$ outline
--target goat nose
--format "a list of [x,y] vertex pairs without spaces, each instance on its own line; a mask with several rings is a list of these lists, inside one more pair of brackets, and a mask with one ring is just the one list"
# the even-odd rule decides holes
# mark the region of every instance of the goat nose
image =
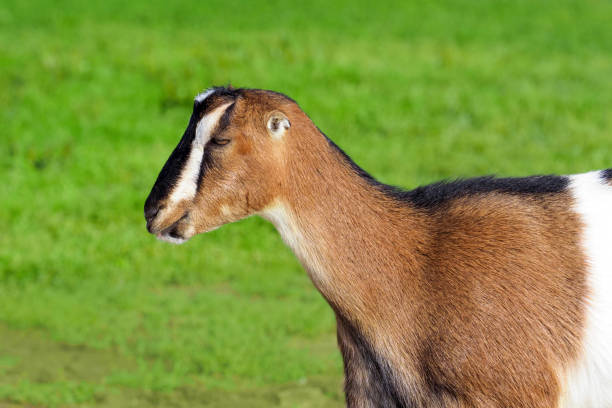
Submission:
[[151,221],[159,212],[161,208],[161,206],[156,205],[154,206],[149,206],[145,209],[144,214],[145,218],[147,221]]

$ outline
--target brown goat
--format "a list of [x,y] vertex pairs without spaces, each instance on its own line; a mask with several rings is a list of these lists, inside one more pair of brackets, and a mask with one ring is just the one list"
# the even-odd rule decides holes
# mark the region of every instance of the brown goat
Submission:
[[612,249],[612,170],[571,176],[539,176],[511,179],[487,177],[435,184],[405,192],[378,182],[361,169],[318,129],[293,100],[277,92],[218,87],[197,96],[188,128],[163,168],[144,206],[148,230],[160,238],[178,244],[198,234],[257,213],[274,224],[336,314],[338,342],[344,359],[346,400],[349,407],[612,407]]

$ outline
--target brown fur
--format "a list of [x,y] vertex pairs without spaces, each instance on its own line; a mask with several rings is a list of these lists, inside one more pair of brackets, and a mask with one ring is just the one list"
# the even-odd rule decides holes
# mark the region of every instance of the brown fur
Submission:
[[[306,229],[311,228],[325,254],[333,286],[318,289],[339,309],[352,318],[366,336],[404,376],[403,381],[424,392],[415,398],[425,405],[432,393],[471,406],[555,406],[559,397],[558,373],[577,356],[583,323],[585,288],[585,264],[578,248],[579,220],[570,208],[572,201],[568,195],[553,195],[537,198],[490,194],[459,199],[431,214],[426,214],[386,198],[348,170],[333,152],[317,152],[316,159],[329,154],[329,160],[307,174],[299,174],[313,168],[293,161],[288,168],[292,182],[288,198]],[[315,144],[299,143],[297,157],[305,157]],[[317,162],[314,156],[301,161]],[[321,142],[322,151],[328,147]]]
[[[296,104],[276,94],[247,90],[237,100],[231,126],[225,134],[233,140],[228,150],[218,150],[214,168],[207,173],[197,198],[172,214],[168,222],[173,222],[189,209],[182,230],[195,227],[195,233],[263,211],[279,201],[286,207],[304,237],[305,252],[313,255],[299,257],[314,283],[336,312],[338,324],[338,342],[345,361],[347,404],[352,407],[397,406],[434,407],[554,407],[558,405],[564,372],[578,356],[584,321],[585,261],[577,243],[582,228],[576,214],[571,210],[572,200],[568,193],[520,196],[498,193],[476,194],[454,199],[432,210],[419,209],[385,194],[357,175]],[[272,140],[265,130],[266,117],[273,110],[284,112],[292,126],[281,141]]]

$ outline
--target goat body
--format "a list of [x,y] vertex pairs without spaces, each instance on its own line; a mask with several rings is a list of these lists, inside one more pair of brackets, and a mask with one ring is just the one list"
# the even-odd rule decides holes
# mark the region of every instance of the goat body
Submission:
[[[569,176],[540,176],[510,179],[488,177],[435,184],[406,192],[375,181],[317,129],[296,103],[282,95],[268,91],[216,88],[197,98],[189,127],[158,179],[145,207],[149,230],[164,239],[180,241],[223,224],[257,213],[273,223],[336,313],[338,343],[344,359],[346,400],[349,407],[612,407],[612,251],[608,248],[612,238],[612,170]],[[171,199],[178,192],[190,191],[188,198]],[[228,140],[228,147],[214,146],[215,140]]]

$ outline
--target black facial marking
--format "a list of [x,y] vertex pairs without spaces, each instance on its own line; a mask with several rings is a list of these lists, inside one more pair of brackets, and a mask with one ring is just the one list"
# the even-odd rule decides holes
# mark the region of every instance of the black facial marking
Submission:
[[199,117],[202,117],[205,112],[211,107],[216,99],[221,98],[232,99],[236,99],[243,91],[243,89],[238,89],[222,87],[214,87],[210,89],[214,90],[207,98],[202,101],[194,100],[194,113],[198,113]]
[[[185,165],[188,159],[192,144],[196,131],[197,124],[202,117],[210,110],[214,103],[219,97],[230,98],[237,98],[243,90],[221,87],[215,87],[210,95],[202,101],[194,100],[193,111],[186,129],[179,143],[173,151],[161,170],[151,191],[145,203],[145,212],[157,206],[159,202],[165,198],[171,191],[176,184]],[[211,165],[211,161],[205,157],[202,162],[202,168]],[[229,123],[229,117],[226,118],[220,122]],[[199,181],[201,178],[202,170],[200,172]]]
[[198,176],[196,188],[196,192],[200,191],[202,179],[206,172],[214,166],[214,156],[210,149],[204,149],[204,155],[202,159],[200,168]]
[[192,113],[189,123],[179,143],[173,151],[161,170],[153,187],[145,203],[145,212],[150,208],[155,206],[168,195],[177,182],[184,167],[188,159],[194,137],[198,119],[194,105],[194,113]]
[[601,173],[601,177],[608,182],[612,181],[612,168],[604,170]]
[[226,129],[229,125],[230,124],[232,115],[234,111],[235,106],[235,102],[230,105],[227,108],[221,117],[218,123],[216,128],[213,133],[211,139],[225,131]]
[[[471,195],[495,192],[516,195],[535,195],[559,193],[565,191],[569,184],[568,176],[547,175],[518,178],[498,178],[490,176],[439,182],[409,190],[403,190],[397,187],[381,183],[360,167],[343,151],[332,141],[327,138],[330,145],[338,151],[355,173],[386,194],[400,201],[409,203],[420,208],[435,208],[451,200]],[[612,169],[608,172],[612,177]]]
[[202,159],[197,180],[196,191],[200,191],[201,184],[203,176],[205,175],[206,171],[214,166],[214,152],[211,152],[210,148],[210,144],[213,142],[214,138],[221,134],[229,125],[231,121],[231,116],[234,110],[235,104],[236,103],[232,103],[225,111],[219,121],[216,128],[213,132],[211,136],[210,140],[208,144],[204,150],[204,155]]

